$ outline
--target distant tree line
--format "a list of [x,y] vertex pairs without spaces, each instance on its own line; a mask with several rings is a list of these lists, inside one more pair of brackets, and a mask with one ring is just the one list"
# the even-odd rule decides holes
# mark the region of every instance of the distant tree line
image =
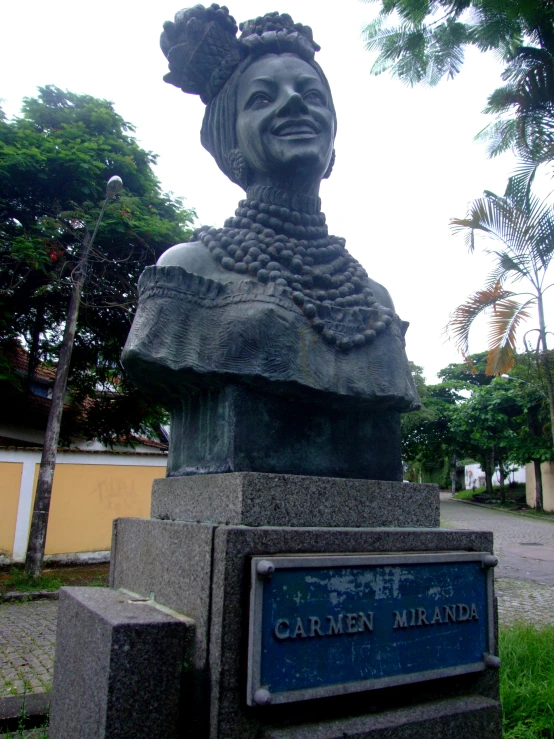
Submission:
[[484,471],[487,493],[493,494],[492,479],[495,471],[499,470],[502,497],[505,493],[504,481],[510,468],[532,462],[535,467],[537,508],[542,510],[542,488],[540,464],[551,458],[552,443],[550,429],[549,404],[544,380],[531,355],[518,355],[509,377],[495,377],[486,374],[487,352],[468,357],[469,362],[449,365],[438,373],[441,382],[427,386],[422,375],[422,368],[412,364],[412,372],[422,400],[422,408],[418,411],[404,416],[402,422],[402,445],[403,459],[408,467],[408,475],[414,482],[424,478],[427,470],[443,470],[441,485],[447,486],[453,460],[476,460]]

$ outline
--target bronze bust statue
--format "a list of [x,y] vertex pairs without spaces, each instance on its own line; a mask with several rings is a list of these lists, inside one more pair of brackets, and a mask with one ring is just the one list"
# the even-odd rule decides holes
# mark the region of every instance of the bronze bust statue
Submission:
[[241,35],[226,8],[215,4],[182,10],[165,26],[160,43],[171,67],[166,81],[200,97],[207,106],[200,138],[222,171],[247,192],[223,228],[198,228],[192,242],[171,247],[140,279],[138,311],[123,355],[124,366],[136,382],[168,406],[172,419],[168,476],[233,471],[249,471],[402,480],[400,453],[400,413],[419,406],[405,354],[403,336],[407,327],[395,313],[391,297],[346,250],[344,239],[329,235],[319,198],[320,181],[332,173],[336,118],[329,84],[313,56],[318,49],[310,28],[294,22],[288,14],[271,13],[241,24]]

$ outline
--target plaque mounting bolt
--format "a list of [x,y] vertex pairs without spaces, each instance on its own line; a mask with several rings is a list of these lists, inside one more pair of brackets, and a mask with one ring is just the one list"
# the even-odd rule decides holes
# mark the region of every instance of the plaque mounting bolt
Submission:
[[270,705],[272,702],[272,697],[270,693],[266,688],[260,688],[255,691],[254,696],[254,702],[258,705]]
[[495,567],[497,566],[498,562],[498,558],[491,554],[487,554],[489,555],[484,556],[482,560],[482,567],[488,568]]
[[501,664],[500,658],[497,655],[487,654],[484,660],[486,667],[495,669],[499,669]]
[[271,577],[275,570],[275,565],[271,561],[267,560],[261,560],[257,563],[256,568],[257,574],[263,577],[267,578]]

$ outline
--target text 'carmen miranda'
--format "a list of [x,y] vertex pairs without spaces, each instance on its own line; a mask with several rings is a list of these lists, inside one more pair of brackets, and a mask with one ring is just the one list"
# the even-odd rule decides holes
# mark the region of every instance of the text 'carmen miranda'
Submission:
[[[341,613],[337,615],[328,615],[322,618],[315,616],[279,619],[274,623],[273,634],[278,640],[301,639],[370,632],[374,631],[374,612],[361,612],[354,613]],[[400,611],[393,611],[390,622],[393,629],[432,626],[440,624],[475,621],[480,619],[475,603],[469,605],[461,603],[434,607],[434,609],[416,608],[411,608]]]

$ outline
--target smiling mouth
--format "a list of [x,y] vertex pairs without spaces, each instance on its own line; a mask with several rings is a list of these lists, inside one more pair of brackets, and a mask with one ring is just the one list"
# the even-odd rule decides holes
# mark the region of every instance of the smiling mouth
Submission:
[[298,120],[300,121],[287,121],[278,125],[273,129],[272,134],[279,137],[297,138],[312,137],[320,133],[320,129],[317,125],[310,121]]

